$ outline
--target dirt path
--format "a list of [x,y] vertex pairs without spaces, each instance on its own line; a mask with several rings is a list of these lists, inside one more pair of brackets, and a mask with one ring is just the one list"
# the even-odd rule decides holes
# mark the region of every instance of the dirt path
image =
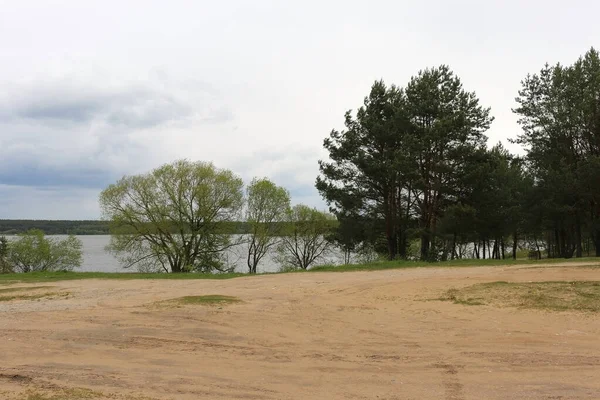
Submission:
[[[51,284],[53,292],[69,292],[69,296],[38,300],[0,302],[0,398],[26,400],[33,393],[53,393],[70,388],[90,388],[89,398],[220,399],[600,399],[600,315],[570,312],[557,313],[486,306],[467,306],[434,300],[446,290],[480,282],[501,281],[600,280],[600,270],[569,265],[544,268],[519,267],[420,269],[369,272],[294,274],[252,277],[218,281],[194,280],[121,281],[111,280],[66,281]],[[181,296],[217,294],[238,296],[244,302],[220,307],[194,306],[171,308],[155,306],[156,302]]]

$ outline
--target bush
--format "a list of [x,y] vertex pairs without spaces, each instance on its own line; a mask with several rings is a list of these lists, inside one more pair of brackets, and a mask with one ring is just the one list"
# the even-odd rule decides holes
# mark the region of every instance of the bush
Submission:
[[7,259],[8,255],[8,240],[3,236],[1,237],[0,238],[0,273],[9,273],[13,272],[12,268]]
[[41,230],[31,230],[26,233],[19,235],[21,237],[8,245],[8,250],[6,259],[9,265],[17,272],[58,271],[71,271],[76,267],[80,267],[82,262],[82,245],[81,241],[71,234],[64,240],[46,238],[44,234]]

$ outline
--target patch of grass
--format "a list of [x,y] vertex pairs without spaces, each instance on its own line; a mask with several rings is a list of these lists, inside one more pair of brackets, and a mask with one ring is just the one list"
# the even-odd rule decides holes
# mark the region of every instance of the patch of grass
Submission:
[[[433,267],[437,268],[452,267],[496,266],[549,264],[575,262],[589,262],[588,268],[600,268],[600,258],[585,258],[529,260],[520,259],[490,260],[464,259],[439,262],[407,261],[403,260],[387,261],[378,261],[361,264],[339,265],[332,264],[316,266],[307,271],[300,269],[290,271],[286,270],[278,273],[334,272],[342,272],[399,269],[425,267]],[[166,279],[179,280],[202,279],[216,280],[243,277],[254,277],[262,274],[250,275],[242,273],[225,273],[221,274],[197,273],[182,273],[178,274],[162,273],[128,273],[78,272],[36,272],[29,273],[0,274],[0,285],[4,284],[52,282],[70,280],[93,279],[109,279],[124,280],[147,279]],[[270,275],[274,273],[264,273]]]
[[456,304],[469,305],[484,305],[481,298],[477,298],[467,297],[465,299],[457,289],[449,289],[445,294],[440,300],[448,300],[452,301]]
[[0,289],[0,294],[7,293],[17,292],[26,291],[32,291],[36,290],[49,289],[54,287],[52,286],[31,286],[29,287],[8,288],[6,288]]
[[185,296],[175,300],[182,304],[189,305],[193,304],[194,305],[200,304],[201,305],[217,305],[242,302],[239,298],[233,296],[213,295],[206,295],[202,296]]
[[78,400],[82,399],[99,400],[109,399],[118,400],[157,400],[156,398],[144,396],[145,395],[119,394],[104,394],[100,392],[82,388],[63,388],[49,392],[46,390],[42,391],[32,390],[31,389],[18,396],[16,399],[13,397],[8,399],[23,400]]
[[521,259],[514,260],[512,259],[506,259],[502,260],[490,259],[483,260],[479,259],[463,259],[440,262],[408,261],[403,260],[387,261],[378,261],[362,264],[338,265],[321,265],[310,269],[310,271],[344,272],[351,271],[385,270],[390,269],[397,269],[421,267],[462,267],[485,266],[495,266],[526,265],[547,264],[577,262],[583,262],[600,263],[600,258],[588,257],[590,258],[554,259],[531,260]]
[[190,273],[173,274],[161,273],[114,273],[92,272],[34,272],[32,273],[24,273],[0,274],[0,284],[30,283],[63,281],[68,280],[95,279],[112,279],[123,280],[146,279],[173,279],[177,280],[198,279],[228,279],[249,275],[240,273],[216,274]]
[[600,312],[600,281],[575,281],[571,282],[561,281],[553,281],[551,282],[534,282],[522,283],[494,282],[477,284],[460,289],[449,289],[439,300],[451,301],[456,304],[471,305],[492,305],[555,311],[573,311]]
[[210,305],[208,306],[217,305],[222,305],[242,302],[239,298],[231,296],[215,295],[204,295],[202,296],[186,296],[167,300],[159,303],[165,305]]
[[48,293],[44,293],[31,295],[14,295],[0,296],[0,302],[19,300],[38,300],[44,298],[66,297],[70,294],[67,292],[52,292]]
[[67,388],[51,394],[31,391],[26,392],[23,400],[68,400],[91,399],[100,399],[105,398],[101,393],[93,391],[88,389],[74,388]]

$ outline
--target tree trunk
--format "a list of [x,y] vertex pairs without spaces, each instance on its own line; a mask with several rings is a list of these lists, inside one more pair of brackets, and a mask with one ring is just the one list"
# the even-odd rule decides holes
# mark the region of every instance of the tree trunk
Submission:
[[484,261],[486,258],[486,241],[484,238],[482,245],[483,249],[483,253],[482,253]]
[[513,243],[512,256],[515,261],[517,258],[518,239],[518,236],[516,230],[513,234]]
[[456,233],[454,233],[453,236],[452,245],[452,249],[451,260],[454,260],[455,258],[456,240]]
[[430,238],[429,237],[428,233],[423,233],[421,236],[421,247],[420,252],[421,256],[421,260],[426,261],[429,259]]
[[448,257],[448,256],[449,243],[448,242],[444,240],[443,244],[443,248],[441,260],[443,261],[447,261]]
[[582,232],[580,220],[579,215],[578,215],[576,219],[576,241],[575,246],[576,244],[576,257],[580,259],[583,255],[582,242]]
[[183,272],[181,266],[176,264],[175,265],[171,265],[171,272],[174,273],[181,273]]
[[554,258],[558,258],[561,253],[560,244],[559,232],[557,228],[555,228],[554,233],[555,239],[555,243],[554,248],[552,252]]
[[505,257],[505,245],[503,237],[501,237],[501,257],[504,261]]
[[401,232],[399,240],[398,250],[398,254],[401,259],[406,259],[407,257],[407,241],[406,232]]
[[567,250],[566,235],[567,237],[566,232],[564,228],[563,227],[560,231],[560,239],[561,257],[564,258],[568,258],[567,253],[568,253]]
[[397,254],[397,243],[396,239],[393,234],[391,234],[391,233],[387,235],[388,253],[388,258],[390,261],[395,259]]
[[541,260],[542,258],[541,251],[538,243],[537,238],[533,239],[535,240],[535,244],[537,249],[537,251],[538,257],[537,255],[538,260]]

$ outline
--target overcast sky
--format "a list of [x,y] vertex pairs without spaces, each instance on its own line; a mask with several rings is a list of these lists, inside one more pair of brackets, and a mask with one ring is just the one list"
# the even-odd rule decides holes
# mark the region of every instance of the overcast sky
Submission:
[[344,111],[358,108],[376,79],[403,86],[420,69],[445,63],[460,76],[466,89],[476,91],[483,105],[490,106],[496,119],[488,134],[491,144],[513,137],[520,131],[511,112],[521,79],[529,72],[538,72],[545,62],[571,63],[592,46],[600,46],[600,1],[507,0],[487,1],[356,1],[350,0],[254,1],[171,1],[0,0],[0,218],[55,219],[99,219],[98,192],[121,176],[145,172],[164,163],[183,158],[212,161],[219,167],[231,169],[248,181],[254,176],[266,176],[289,189],[295,202],[326,208],[314,187],[318,159],[326,157],[321,143],[332,128],[342,129]]

